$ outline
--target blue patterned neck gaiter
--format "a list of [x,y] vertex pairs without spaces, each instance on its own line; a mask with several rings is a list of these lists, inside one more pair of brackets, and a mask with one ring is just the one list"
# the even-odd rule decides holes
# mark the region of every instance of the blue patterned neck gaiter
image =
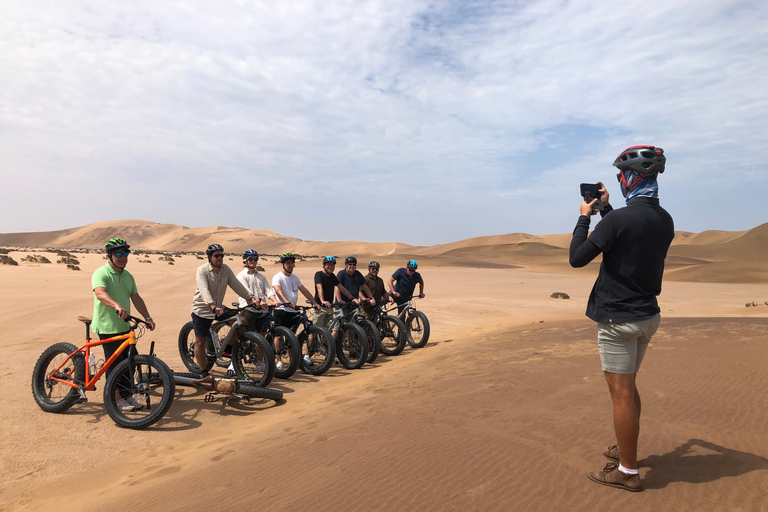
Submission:
[[[626,200],[627,206],[633,198],[640,197],[658,198],[658,183],[655,175],[653,176],[647,176],[634,183],[628,192],[622,184],[621,186],[621,190]],[[627,183],[632,184],[640,176],[629,170],[623,170],[622,172]]]

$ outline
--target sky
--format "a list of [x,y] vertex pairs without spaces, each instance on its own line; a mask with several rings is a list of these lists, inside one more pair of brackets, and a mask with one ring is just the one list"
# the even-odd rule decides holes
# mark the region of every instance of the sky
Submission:
[[678,231],[746,230],[768,221],[766,146],[768,130],[768,3],[761,1],[626,1],[619,4],[607,1],[257,1],[70,1],[0,0],[0,232],[50,231],[110,220],[137,219],[195,227],[223,226],[264,229],[307,240],[354,240],[432,245],[478,236],[519,232],[543,234],[572,232],[579,214],[579,183],[605,181],[614,206],[624,205],[611,163],[628,145],[649,144],[665,149],[666,171],[659,179],[661,204],[672,214]]

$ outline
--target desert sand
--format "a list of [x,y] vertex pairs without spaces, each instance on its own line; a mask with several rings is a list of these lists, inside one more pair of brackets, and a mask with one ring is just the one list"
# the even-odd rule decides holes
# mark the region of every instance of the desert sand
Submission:
[[[29,254],[46,255],[54,264],[20,262],[18,266],[0,265],[3,371],[0,510],[105,510],[137,506],[150,510],[299,510],[606,510],[768,510],[767,371],[768,301],[768,224],[743,232],[679,233],[670,254],[661,303],[663,321],[637,379],[644,406],[639,451],[644,493],[634,494],[592,484],[585,473],[603,467],[602,449],[613,443],[611,407],[597,352],[595,324],[582,315],[598,266],[575,270],[567,266],[568,235],[499,235],[427,248],[399,244],[331,243],[299,241],[268,232],[226,228],[194,229],[133,221],[125,223],[104,223],[52,233],[0,235],[2,246],[97,247],[117,229],[136,247],[177,251],[198,250],[228,232],[227,251],[240,251],[245,243],[270,254],[288,250],[305,254],[356,254],[363,261],[376,256],[387,276],[410,257],[418,258],[427,296],[416,305],[431,319],[430,343],[350,372],[337,365],[320,378],[298,373],[291,379],[270,384],[286,393],[284,402],[203,402],[203,392],[179,386],[169,414],[145,432],[118,428],[104,411],[100,389],[64,414],[44,414],[33,401],[30,386],[32,367],[43,349],[58,341],[81,344],[85,329],[75,318],[92,313],[91,273],[105,262],[101,253],[76,254],[82,271],[69,270],[43,249],[10,251],[16,261]],[[203,261],[185,254],[170,265],[154,255],[131,256],[128,266],[159,328],[139,340],[140,352],[156,341],[156,353],[174,370],[183,371],[176,343],[179,328],[188,320],[196,269]],[[309,285],[320,260],[300,261],[295,273]],[[264,274],[269,278],[280,268],[266,258]],[[224,262],[237,271],[242,263],[235,257]],[[568,293],[569,300],[549,298],[554,291]]]

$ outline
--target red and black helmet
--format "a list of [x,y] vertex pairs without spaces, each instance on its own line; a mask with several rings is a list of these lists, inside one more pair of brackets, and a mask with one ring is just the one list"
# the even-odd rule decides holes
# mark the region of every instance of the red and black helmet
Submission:
[[641,176],[660,174],[664,172],[666,159],[662,148],[647,145],[631,146],[625,150],[617,157],[612,165],[622,170],[630,170]]

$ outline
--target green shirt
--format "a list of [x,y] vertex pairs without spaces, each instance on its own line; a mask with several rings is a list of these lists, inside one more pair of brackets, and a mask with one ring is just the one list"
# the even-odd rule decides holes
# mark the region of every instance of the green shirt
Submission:
[[[133,276],[125,269],[120,273],[116,272],[109,263],[95,270],[92,279],[92,289],[99,287],[104,287],[111,298],[117,302],[130,314],[130,296],[137,293],[137,288]],[[107,307],[97,298],[94,291],[94,305],[92,327],[93,333],[108,334],[115,334],[129,331],[129,324],[119,318],[114,308]]]

